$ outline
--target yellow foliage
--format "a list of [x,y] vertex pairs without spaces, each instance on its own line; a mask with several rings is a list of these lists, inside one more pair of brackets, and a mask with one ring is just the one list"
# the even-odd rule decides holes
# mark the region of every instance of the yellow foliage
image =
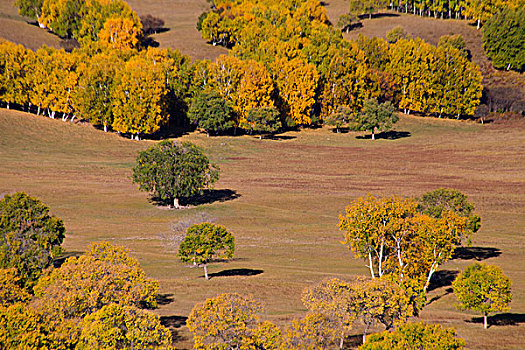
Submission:
[[116,18],[108,18],[105,22],[103,27],[99,34],[99,41],[105,46],[116,49],[125,50],[129,50],[137,48],[141,34],[141,27],[130,18],[122,18],[118,17]]

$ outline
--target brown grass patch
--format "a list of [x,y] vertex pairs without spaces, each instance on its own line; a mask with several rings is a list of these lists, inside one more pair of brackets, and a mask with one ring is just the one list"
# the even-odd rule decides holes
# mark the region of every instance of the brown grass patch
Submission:
[[[131,141],[96,130],[89,125],[65,123],[19,112],[2,110],[0,114],[0,193],[23,190],[40,198],[51,207],[54,214],[64,218],[68,233],[65,243],[67,251],[83,251],[91,241],[104,239],[130,248],[150,275],[160,280],[162,294],[171,295],[156,312],[163,316],[187,316],[195,303],[222,292],[233,291],[254,295],[265,303],[267,318],[281,324],[305,312],[299,297],[303,287],[327,277],[347,277],[368,272],[361,261],[356,260],[339,242],[342,237],[336,226],[338,215],[353,198],[369,193],[381,195],[416,196],[441,186],[456,188],[470,196],[482,218],[482,228],[473,239],[473,246],[498,248],[502,254],[486,260],[501,266],[514,281],[512,313],[525,313],[525,284],[522,235],[525,228],[525,133],[520,129],[491,124],[483,126],[469,122],[402,117],[395,130],[409,132],[411,136],[394,140],[381,139],[374,141],[355,138],[357,133],[337,134],[326,128],[285,133],[285,140],[259,140],[253,137],[210,137],[195,133],[182,137],[203,146],[223,171],[217,189],[237,191],[238,198],[181,210],[159,210],[150,203],[146,194],[139,192],[129,178],[137,151],[152,145],[151,141]],[[180,262],[161,237],[170,231],[170,223],[204,213],[233,231],[237,239],[236,259],[226,264],[212,264],[208,271],[219,274],[209,281],[204,281],[202,269],[189,268]],[[429,299],[436,298],[423,312],[422,319],[456,327],[460,336],[465,338],[469,347],[478,349],[519,348],[525,341],[524,324],[495,326],[484,332],[480,324],[467,322],[474,316],[453,309],[454,297],[446,292],[446,285],[431,292]],[[186,328],[176,328],[179,337],[177,347],[192,347]],[[470,264],[472,260],[454,260],[442,268],[448,270],[459,270]],[[231,271],[257,271],[257,273],[231,273]]]

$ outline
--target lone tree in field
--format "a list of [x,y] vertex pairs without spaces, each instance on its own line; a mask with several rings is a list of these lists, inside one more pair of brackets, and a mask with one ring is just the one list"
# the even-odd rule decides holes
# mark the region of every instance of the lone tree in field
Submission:
[[192,101],[188,113],[188,117],[192,124],[205,130],[208,136],[211,134],[219,134],[235,126],[234,119],[236,118],[231,104],[215,91],[203,91],[196,96]]
[[39,278],[43,270],[51,265],[52,259],[62,251],[61,245],[65,236],[65,228],[62,220],[49,214],[49,208],[37,199],[22,192],[18,192],[12,195],[6,195],[0,202],[0,268],[16,268],[19,276],[27,287]]
[[280,119],[278,110],[274,107],[257,107],[249,110],[246,120],[245,127],[249,130],[259,134],[259,139],[262,139],[262,134],[272,134],[276,132],[280,129],[282,125]]
[[199,266],[203,266],[206,279],[209,279],[207,271],[207,264],[211,261],[217,259],[228,259],[233,257],[235,247],[234,238],[231,232],[228,232],[224,226],[210,223],[202,223],[193,225],[188,228],[186,235],[179,247],[178,257],[184,262],[189,262]]
[[369,99],[364,101],[364,106],[361,112],[349,120],[349,129],[356,131],[371,131],[372,135],[372,140],[375,140],[375,131],[387,131],[391,129],[393,125],[400,119],[395,113],[395,107],[388,101],[382,103],[378,103],[377,99]]
[[218,178],[218,170],[201,151],[198,147],[188,142],[178,143],[166,140],[144,151],[140,152],[137,158],[137,164],[133,170],[133,182],[139,184],[140,190],[152,192],[155,197],[167,202],[172,202],[175,208],[180,208],[179,199],[189,197],[197,194],[201,194],[204,189],[210,187]]
[[511,287],[512,283],[510,279],[504,275],[500,267],[485,264],[475,263],[458,275],[452,285],[455,294],[459,302],[458,308],[460,309],[477,311],[483,314],[484,320],[484,329],[488,327],[487,317],[490,312],[505,311],[509,309],[508,304],[512,301]]

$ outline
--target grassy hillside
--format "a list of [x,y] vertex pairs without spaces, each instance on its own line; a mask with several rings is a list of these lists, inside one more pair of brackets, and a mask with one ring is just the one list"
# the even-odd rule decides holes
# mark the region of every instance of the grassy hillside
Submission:
[[[343,238],[336,226],[338,215],[352,199],[369,193],[380,195],[416,196],[441,186],[456,188],[470,196],[482,218],[482,229],[474,236],[472,249],[442,268],[441,276],[447,277],[471,263],[468,252],[490,263],[499,265],[514,281],[512,310],[496,325],[484,331],[481,323],[471,323],[473,315],[457,311],[453,306],[454,299],[446,284],[429,293],[431,303],[422,313],[422,319],[455,327],[471,349],[520,348],[525,341],[525,278],[524,272],[525,190],[525,135],[522,124],[486,125],[444,120],[403,117],[396,127],[395,139],[364,140],[354,133],[337,134],[326,128],[286,133],[273,140],[261,140],[248,136],[207,138],[201,134],[192,134],[182,137],[202,146],[223,171],[215,193],[230,195],[226,199],[183,210],[168,210],[154,206],[131,182],[130,175],[136,153],[154,141],[130,141],[113,134],[106,134],[87,125],[65,123],[15,111],[0,110],[0,194],[22,190],[40,198],[52,208],[53,213],[64,219],[68,232],[64,245],[70,254],[84,250],[90,241],[102,239],[129,247],[150,276],[159,279],[164,301],[157,311],[165,323],[177,327],[178,347],[191,347],[187,332],[181,324],[195,303],[226,290],[252,294],[264,302],[268,318],[281,324],[304,313],[299,294],[305,286],[327,277],[367,273],[366,267],[338,242]],[[202,269],[189,268],[179,262],[162,237],[170,232],[170,225],[179,219],[197,216],[204,213],[233,231],[237,238],[237,257],[232,263],[211,265],[212,280],[204,281]]]

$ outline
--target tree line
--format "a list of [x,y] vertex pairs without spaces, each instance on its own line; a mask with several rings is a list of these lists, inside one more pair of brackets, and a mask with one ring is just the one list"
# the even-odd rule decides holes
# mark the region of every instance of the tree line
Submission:
[[[446,117],[472,115],[480,100],[482,87],[480,69],[469,61],[462,50],[450,45],[433,46],[420,39],[401,39],[391,44],[377,38],[360,37],[354,41],[345,41],[339,31],[328,24],[325,9],[319,1],[311,0],[306,2],[278,1],[245,1],[233,4],[216,3],[214,8],[200,17],[198,25],[204,37],[213,42],[232,47],[229,54],[221,56],[214,62],[204,60],[192,63],[190,59],[175,50],[142,47],[129,40],[114,45],[97,37],[84,41],[82,47],[70,53],[45,47],[33,52],[8,42],[0,43],[0,100],[9,106],[14,103],[38,114],[44,112],[53,119],[58,114],[64,119],[81,118],[96,125],[135,137],[158,132],[163,126],[187,128],[193,126],[202,128],[209,134],[242,129],[250,133],[272,133],[283,127],[318,124],[328,120],[340,108],[347,108],[348,113],[357,116],[368,98],[381,102],[387,101],[407,113],[413,112]],[[120,33],[113,38],[126,38],[126,33]],[[116,31],[126,31],[116,25]],[[59,16],[56,21],[65,20]]]

